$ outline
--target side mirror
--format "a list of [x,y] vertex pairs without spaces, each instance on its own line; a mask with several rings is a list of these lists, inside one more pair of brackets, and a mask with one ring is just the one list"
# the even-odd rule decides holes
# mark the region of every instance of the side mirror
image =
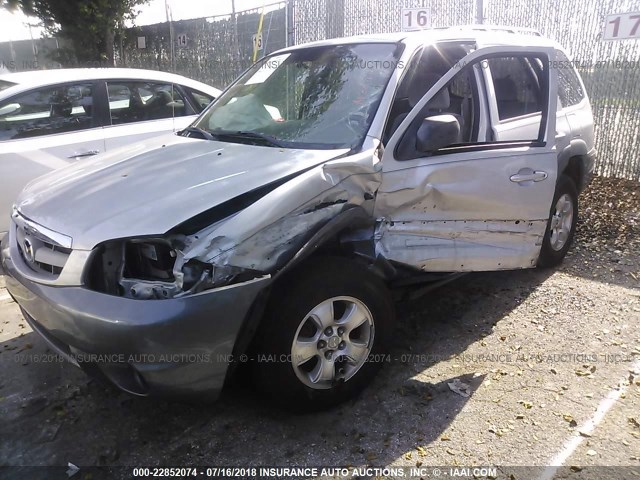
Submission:
[[16,103],[12,103],[4,106],[0,108],[0,116],[10,115],[11,114],[17,112],[21,108],[20,104]]
[[441,148],[449,146],[460,141],[460,124],[455,116],[448,114],[430,116],[425,118],[416,133],[416,147],[418,151],[426,153],[435,151]]

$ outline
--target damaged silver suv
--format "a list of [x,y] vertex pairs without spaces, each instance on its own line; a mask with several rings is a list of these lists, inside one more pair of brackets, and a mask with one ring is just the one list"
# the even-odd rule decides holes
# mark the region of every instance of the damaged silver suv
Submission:
[[300,410],[326,407],[349,398],[365,386],[384,362],[395,317],[390,287],[449,278],[463,272],[555,266],[563,259],[572,241],[578,210],[578,193],[586,184],[594,165],[593,120],[583,84],[558,45],[542,37],[509,30],[466,27],[325,41],[283,49],[259,61],[230,86],[191,126],[179,134],[139,144],[47,175],[27,186],[15,204],[10,231],[1,246],[7,286],[30,325],[69,361],[133,394],[215,399],[236,365],[249,364],[261,389],[284,404]]

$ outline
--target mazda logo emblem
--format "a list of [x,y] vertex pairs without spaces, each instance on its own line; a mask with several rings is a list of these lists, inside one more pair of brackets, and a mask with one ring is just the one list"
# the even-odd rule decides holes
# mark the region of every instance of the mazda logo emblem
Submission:
[[29,239],[25,239],[23,243],[23,247],[24,255],[27,261],[31,263],[35,262],[35,257],[34,253],[33,246]]

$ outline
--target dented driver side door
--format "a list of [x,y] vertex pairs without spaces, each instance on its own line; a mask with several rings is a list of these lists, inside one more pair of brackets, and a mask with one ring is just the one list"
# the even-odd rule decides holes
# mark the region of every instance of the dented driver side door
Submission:
[[[383,157],[383,179],[376,198],[375,213],[378,220],[376,232],[376,252],[389,259],[430,271],[477,271],[535,267],[546,227],[557,178],[557,155],[555,147],[556,71],[548,67],[555,57],[554,48],[508,47],[488,47],[479,49],[467,56],[438,80],[409,113],[387,142]],[[546,67],[535,81],[538,88],[533,99],[530,92],[511,92],[512,105],[496,105],[496,98],[487,95],[487,82],[496,81],[484,72],[497,58],[501,63],[513,61],[513,69],[534,59]],[[427,154],[415,150],[415,132],[426,116],[449,114],[458,118],[464,138],[449,146]],[[520,121],[524,118],[538,116],[538,128],[523,130],[522,138],[505,141],[497,136],[502,120],[490,114],[498,108],[511,108],[519,114],[509,121]]]

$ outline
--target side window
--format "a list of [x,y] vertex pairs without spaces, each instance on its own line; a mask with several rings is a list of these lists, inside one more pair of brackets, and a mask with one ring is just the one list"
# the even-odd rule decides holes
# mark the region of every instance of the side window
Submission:
[[[472,68],[468,68],[460,72],[435,95],[427,104],[421,114],[421,118],[447,114],[456,118],[460,127],[460,133],[458,139],[453,145],[462,143],[466,144],[476,142],[478,138],[479,104],[475,79]],[[431,77],[432,86],[440,77]]]
[[210,95],[204,93],[190,88],[183,87],[188,93],[194,101],[193,103],[198,107],[197,113],[199,113],[205,109],[214,99],[214,97]]
[[171,84],[165,84],[145,82],[125,81],[114,81],[107,83],[111,124],[115,125],[183,116],[189,114],[183,97],[177,89]]
[[[409,113],[432,86],[474,48],[470,45],[458,45],[452,46],[430,46],[417,53],[407,66],[407,70],[398,88],[391,109],[383,137],[383,141],[387,142]],[[471,69],[465,69],[458,75],[431,100],[425,112],[425,116],[441,113],[450,113],[457,117],[461,126],[461,142],[472,141],[477,103],[475,80]]]
[[493,81],[496,102],[500,122],[522,116],[541,112],[543,107],[543,99],[542,84],[536,70],[533,66],[534,60],[523,57],[505,57],[501,58],[492,58],[487,60]]
[[71,132],[91,128],[93,124],[93,87],[91,83],[82,84],[62,85],[40,89],[19,95],[0,103],[0,140],[8,140]]
[[558,76],[558,92],[559,98],[563,107],[575,105],[581,102],[585,97],[585,95],[577,74],[572,64],[563,52],[556,50],[556,60]]
[[[547,121],[548,71],[542,58],[537,56],[525,57],[514,56],[492,57],[483,59],[476,59],[473,64],[465,63],[460,64],[460,70],[422,108],[404,134],[395,151],[396,160],[408,160],[441,154],[497,148],[499,144],[511,144],[518,142],[537,145],[545,135],[542,127]],[[486,68],[490,71],[494,84],[499,115],[499,124],[488,130],[488,116],[481,108],[480,93],[484,87],[484,81],[478,82]],[[426,71],[415,77],[423,89],[419,98],[442,78],[433,71]],[[511,119],[518,119],[518,122],[506,122]]]

